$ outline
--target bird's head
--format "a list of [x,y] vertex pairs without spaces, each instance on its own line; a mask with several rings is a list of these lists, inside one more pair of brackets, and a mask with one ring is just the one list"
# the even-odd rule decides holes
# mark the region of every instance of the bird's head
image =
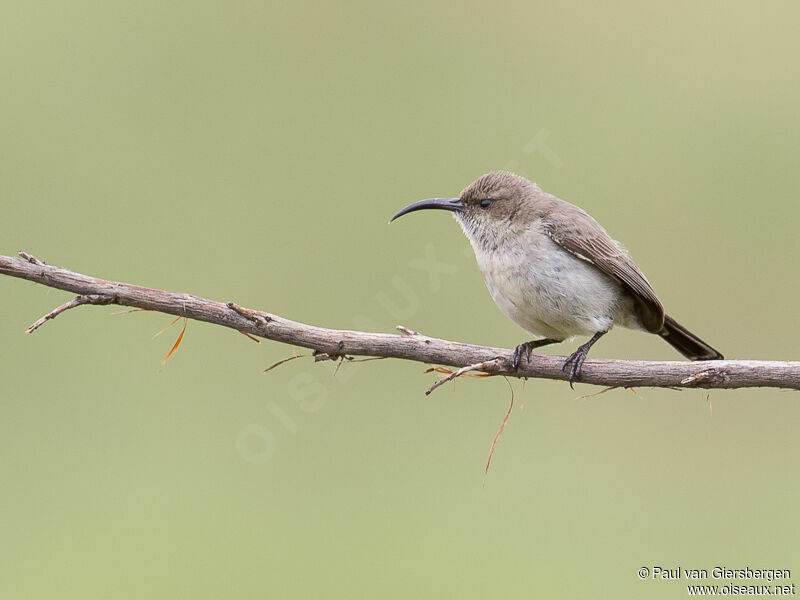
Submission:
[[427,209],[435,209],[451,211],[474,246],[496,248],[507,234],[522,224],[516,218],[534,199],[539,188],[527,179],[509,172],[495,171],[483,175],[464,189],[458,198],[434,198],[418,201],[404,208],[393,217],[392,221],[410,212]]

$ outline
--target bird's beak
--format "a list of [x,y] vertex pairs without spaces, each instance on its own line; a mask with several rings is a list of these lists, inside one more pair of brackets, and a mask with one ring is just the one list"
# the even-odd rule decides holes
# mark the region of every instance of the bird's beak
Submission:
[[400,217],[411,212],[426,209],[437,209],[455,212],[460,212],[465,209],[465,205],[461,202],[460,198],[432,198],[416,202],[404,208],[394,215],[390,221],[391,222]]

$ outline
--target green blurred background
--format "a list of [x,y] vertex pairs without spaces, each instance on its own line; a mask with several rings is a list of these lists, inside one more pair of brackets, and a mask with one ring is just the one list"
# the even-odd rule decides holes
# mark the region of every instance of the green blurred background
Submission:
[[[51,263],[93,275],[242,303],[318,325],[391,331],[399,323],[435,336],[510,348],[527,337],[492,304],[459,228],[444,214],[415,215],[388,227],[388,217],[411,200],[454,193],[487,170],[505,168],[529,176],[547,190],[584,207],[627,245],[672,314],[732,358],[797,359],[798,165],[800,153],[797,3],[445,3],[0,2],[0,254],[26,250]],[[577,398],[598,389],[545,381],[513,382],[517,403],[482,486],[487,450],[508,406],[509,390],[503,379],[465,380],[425,398],[431,378],[418,363],[387,361],[345,365],[334,379],[331,365],[298,360],[266,375],[261,370],[293,349],[192,321],[179,352],[161,368],[178,329],[151,339],[171,318],[145,312],[112,317],[113,307],[73,310],[29,337],[24,327],[70,295],[0,276],[0,387],[3,414],[0,420],[0,598],[336,597],[679,598],[687,594],[683,583],[638,580],[640,566],[788,568],[800,573],[797,396],[773,390],[714,391],[708,403],[702,391],[615,391],[590,399]],[[678,355],[656,337],[618,330],[597,345],[594,356],[677,360]],[[430,265],[448,266],[431,279]]]

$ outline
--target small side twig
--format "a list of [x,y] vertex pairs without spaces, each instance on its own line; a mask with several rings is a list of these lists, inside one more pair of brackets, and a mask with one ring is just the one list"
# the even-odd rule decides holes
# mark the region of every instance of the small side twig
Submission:
[[111,296],[96,294],[90,294],[88,295],[81,295],[51,311],[36,321],[27,328],[25,333],[30,334],[36,330],[49,320],[53,319],[65,311],[85,304],[100,305],[112,304],[115,299]]
[[282,359],[274,363],[262,371],[267,372],[272,370],[276,368],[281,365],[293,360],[304,357],[309,356],[304,354],[293,354],[292,356]]
[[45,263],[31,254],[23,251],[19,251],[18,254],[19,256],[30,263],[41,266],[43,266],[47,263]]
[[273,319],[267,315],[261,313],[241,306],[233,302],[227,302],[226,306],[240,315],[245,317],[254,322],[261,327],[266,327],[269,322]]
[[410,337],[417,336],[419,335],[419,333],[405,326],[401,325],[397,325],[396,328],[401,334],[402,335]]
[[503,359],[497,358],[491,360],[473,364],[463,367],[436,381],[424,394],[429,395],[437,388],[446,383],[471,371],[479,370],[483,370],[492,366]]

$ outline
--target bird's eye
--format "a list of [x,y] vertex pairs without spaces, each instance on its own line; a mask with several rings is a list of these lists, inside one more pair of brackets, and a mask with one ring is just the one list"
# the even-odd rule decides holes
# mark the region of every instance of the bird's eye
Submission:
[[480,205],[482,209],[487,209],[492,205],[494,201],[493,199],[488,199],[488,198],[480,201]]

